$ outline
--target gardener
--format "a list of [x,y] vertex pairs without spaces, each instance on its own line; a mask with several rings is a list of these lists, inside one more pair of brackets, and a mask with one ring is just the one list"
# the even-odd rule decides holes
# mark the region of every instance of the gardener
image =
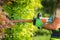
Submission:
[[59,1],[59,2],[57,6],[55,16],[54,20],[52,24],[44,24],[44,28],[46,28],[54,31],[52,31],[53,33],[52,35],[51,38],[52,36],[51,40],[60,40],[60,31],[58,32],[59,31],[55,31],[53,30],[58,30],[60,27],[60,0]]

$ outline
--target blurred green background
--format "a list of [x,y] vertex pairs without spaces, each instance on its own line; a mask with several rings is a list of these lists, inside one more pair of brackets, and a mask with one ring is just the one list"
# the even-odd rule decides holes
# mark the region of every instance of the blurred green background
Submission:
[[[41,13],[43,17],[47,17],[46,16],[50,17],[54,12],[57,1],[58,0],[13,0],[15,1],[10,1],[6,4],[3,5],[3,7],[4,11],[8,13],[9,15],[9,19],[12,20],[19,20],[23,19],[24,20],[33,19],[33,17],[36,17],[38,13]],[[50,40],[52,32],[50,31],[52,30],[48,30],[43,28],[39,29],[35,26],[34,27],[33,23],[27,23],[29,22],[26,23],[23,22],[19,23],[14,23],[16,24],[13,29],[12,27],[11,30],[7,29],[6,30],[5,34],[6,33],[7,34],[4,40]],[[12,37],[11,38],[11,36],[12,36]]]

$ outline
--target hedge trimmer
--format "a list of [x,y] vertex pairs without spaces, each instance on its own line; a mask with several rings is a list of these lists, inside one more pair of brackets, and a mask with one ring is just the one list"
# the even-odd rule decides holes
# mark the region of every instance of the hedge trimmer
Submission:
[[52,17],[48,18],[45,18],[41,17],[41,14],[39,14],[38,13],[37,18],[33,18],[32,20],[9,20],[4,13],[1,12],[0,15],[1,16],[0,19],[2,21],[0,21],[3,26],[15,25],[13,24],[16,22],[33,22],[33,24],[39,26],[37,27],[42,26],[43,23],[53,22],[52,21],[53,18]]

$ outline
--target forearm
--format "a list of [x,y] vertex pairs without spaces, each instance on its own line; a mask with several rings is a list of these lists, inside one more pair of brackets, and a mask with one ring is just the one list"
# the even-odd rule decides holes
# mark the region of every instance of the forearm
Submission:
[[56,18],[56,16],[52,24],[44,24],[43,27],[51,30],[58,30],[60,27],[60,18]]
[[52,27],[51,24],[44,24],[43,28],[44,27],[46,29],[53,30],[57,30],[56,27]]

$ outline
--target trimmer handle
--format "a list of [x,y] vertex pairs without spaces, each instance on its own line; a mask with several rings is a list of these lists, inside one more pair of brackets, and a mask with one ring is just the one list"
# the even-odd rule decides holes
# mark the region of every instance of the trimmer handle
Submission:
[[40,16],[39,12],[37,18],[34,18],[33,20],[33,24],[37,26],[38,28],[42,28],[43,27],[43,23],[40,19],[41,15]]

